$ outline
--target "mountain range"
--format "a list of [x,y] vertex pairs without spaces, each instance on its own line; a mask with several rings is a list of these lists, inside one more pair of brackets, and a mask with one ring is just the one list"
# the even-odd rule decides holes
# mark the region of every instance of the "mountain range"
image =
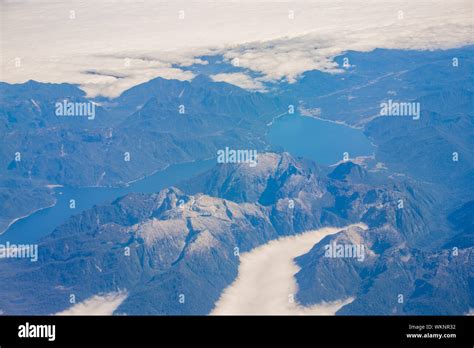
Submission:
[[[337,312],[343,315],[466,314],[474,308],[473,243],[474,182],[473,45],[458,49],[438,51],[375,50],[371,52],[348,52],[335,60],[349,59],[351,65],[343,75],[311,70],[293,84],[283,82],[266,93],[252,92],[200,75],[190,82],[157,78],[131,88],[115,99],[89,98],[76,85],[29,82],[21,84],[0,83],[0,232],[15,220],[56,203],[54,186],[79,187],[121,187],[174,164],[213,158],[223,147],[258,150],[258,164],[254,168],[247,163],[217,164],[206,172],[155,193],[132,193],[78,212],[39,241],[39,260],[3,259],[0,263],[0,310],[5,314],[53,314],[69,308],[72,293],[79,303],[97,294],[126,291],[127,297],[114,314],[210,314],[222,291],[238,276],[239,255],[278,238],[328,226],[337,227],[363,222],[369,229],[349,229],[325,238],[295,260],[300,269],[295,276],[298,285],[297,302],[308,305],[351,297],[356,299]],[[373,158],[349,158],[328,167],[293,155],[271,145],[267,138],[269,124],[288,113],[290,104],[296,107],[295,117],[308,116],[361,129],[377,148]],[[61,100],[95,104],[96,118],[62,118],[55,115],[55,104]],[[421,118],[380,116],[380,104],[389,99],[421,104]],[[364,245],[365,259],[324,257],[327,244]],[[453,56],[459,59],[459,66],[452,66]]]

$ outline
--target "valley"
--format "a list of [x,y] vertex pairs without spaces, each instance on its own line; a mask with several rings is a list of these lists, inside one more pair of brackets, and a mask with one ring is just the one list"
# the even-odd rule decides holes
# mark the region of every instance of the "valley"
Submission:
[[321,315],[333,315],[341,308],[351,302],[352,298],[304,307],[295,302],[295,295],[298,291],[294,276],[299,270],[293,259],[309,251],[311,247],[321,241],[324,237],[337,233],[344,229],[358,227],[368,228],[362,225],[354,225],[341,228],[324,228],[319,230],[303,232],[295,236],[281,238],[272,241],[245,254],[241,255],[238,275],[235,281],[227,288],[223,292],[210,315],[300,315],[304,314]]

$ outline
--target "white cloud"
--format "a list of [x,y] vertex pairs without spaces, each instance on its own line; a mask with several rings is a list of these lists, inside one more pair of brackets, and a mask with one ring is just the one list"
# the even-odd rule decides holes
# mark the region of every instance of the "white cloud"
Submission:
[[212,80],[218,82],[226,82],[240,87],[244,89],[259,91],[264,91],[265,89],[264,85],[256,79],[254,79],[248,75],[243,73],[220,73],[222,74],[211,75]]
[[[263,74],[263,78],[252,83],[243,75],[220,76],[254,89],[264,81],[276,81],[283,79],[293,82],[305,71],[315,69],[337,71],[333,57],[348,49],[366,51],[378,48],[428,49],[457,47],[474,42],[472,35],[473,4],[471,0],[380,0],[376,1],[358,0],[246,1],[159,1],[145,0],[136,2],[103,0],[93,1],[4,1],[0,3],[2,26],[1,41],[2,67],[0,81],[21,82],[31,79],[47,82],[68,82],[80,84],[90,95],[116,96],[129,87],[158,76],[188,80],[195,76],[182,68],[194,63],[205,64],[199,57],[205,54],[222,54],[230,60],[238,58],[239,66]],[[114,76],[86,73],[89,71],[107,71]],[[21,66],[15,66],[15,58],[21,58]],[[180,11],[184,11],[184,19],[179,19]],[[399,20],[399,11],[403,11],[403,18]],[[124,62],[130,58],[128,67]]]
[[80,303],[74,305],[68,309],[58,313],[55,315],[112,315],[116,309],[120,306],[127,297],[127,292],[121,291],[98,295],[96,295]]
[[[312,306],[305,307],[292,300],[296,297],[297,285],[294,276],[300,269],[294,262],[294,258],[307,252],[317,243],[326,236],[339,232],[342,228],[324,228],[319,230],[311,231],[299,235],[281,238],[270,242],[247,253],[241,254],[238,277],[230,286],[225,289],[211,314],[218,315],[298,315],[302,314],[325,315],[333,315],[341,308],[355,299],[349,298],[327,303],[323,302]],[[346,227],[356,226],[366,229],[366,225],[359,224]]]

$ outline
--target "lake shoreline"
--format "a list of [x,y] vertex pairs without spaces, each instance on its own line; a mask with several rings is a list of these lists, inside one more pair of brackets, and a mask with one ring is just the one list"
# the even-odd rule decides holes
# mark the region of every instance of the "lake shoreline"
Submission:
[[[143,192],[148,193],[159,192],[161,189],[175,185],[184,180],[189,179],[188,175],[193,176],[207,170],[212,164],[211,159],[199,160],[168,165],[164,168],[131,183],[126,186],[100,187],[74,187],[59,185],[50,188],[53,192],[54,204],[42,207],[22,216],[14,218],[0,234],[0,237],[4,240],[10,236],[12,240],[31,241],[31,238],[37,241],[38,237],[42,237],[52,232],[55,228],[63,223],[71,216],[76,215],[94,206],[107,203],[134,192],[138,193]],[[76,199],[79,204],[80,209],[69,210],[69,204],[66,200],[65,196]],[[51,208],[57,208],[58,212],[49,212],[41,214]],[[29,219],[33,220],[17,226],[19,222],[23,222]],[[24,238],[31,235],[37,236],[36,237]],[[57,207],[59,201],[62,207]],[[33,230],[40,231],[39,234]],[[38,212],[41,216],[37,216]],[[47,229],[47,233],[43,232]]]
[[15,218],[10,222],[4,230],[0,231],[0,236],[1,236],[7,233],[10,227],[14,225],[17,222],[27,218],[36,213],[46,209],[54,207],[57,203],[57,199],[55,197],[54,199],[54,203],[48,206],[45,206],[35,210],[23,216]]

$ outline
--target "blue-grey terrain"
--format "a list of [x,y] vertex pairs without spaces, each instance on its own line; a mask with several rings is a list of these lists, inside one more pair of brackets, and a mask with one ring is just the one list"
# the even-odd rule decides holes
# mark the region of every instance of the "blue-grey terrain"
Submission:
[[[269,87],[268,93],[251,92],[226,83],[214,82],[202,74],[189,83],[158,78],[131,88],[115,99],[96,98],[96,119],[56,117],[54,105],[60,100],[89,101],[82,90],[72,84],[48,84],[31,81],[21,84],[0,83],[0,228],[8,239],[8,225],[14,220],[56,203],[58,191],[50,185],[69,187],[123,187],[174,164],[214,159],[218,150],[226,148],[258,150],[258,163],[254,168],[247,163],[217,163],[210,169],[152,193],[130,193],[73,214],[39,240],[39,261],[24,259],[0,259],[0,310],[5,314],[51,314],[67,309],[71,292],[80,302],[98,294],[126,289],[128,296],[114,313],[134,315],[179,314],[209,314],[223,291],[238,275],[239,255],[277,238],[327,226],[342,226],[363,221],[368,230],[349,229],[326,238],[295,260],[301,269],[295,276],[298,286],[297,300],[304,306],[353,296],[356,300],[340,309],[337,314],[383,315],[428,314],[464,315],[474,309],[474,46],[442,51],[377,50],[365,53],[347,52],[352,66],[340,75],[311,70],[295,83]],[[280,118],[312,117],[360,129],[375,147],[366,157],[344,159],[342,152],[332,166],[299,156],[269,140],[269,128]],[[363,244],[367,255],[362,262],[352,258],[326,259],[324,245],[330,243]],[[420,119],[403,116],[380,116],[380,104],[388,99],[421,104]],[[453,67],[451,58],[458,57],[460,66]],[[187,295],[184,304],[178,300],[179,294]],[[129,153],[132,160],[124,162],[124,153]],[[288,112],[288,105],[295,105],[295,113]]]

